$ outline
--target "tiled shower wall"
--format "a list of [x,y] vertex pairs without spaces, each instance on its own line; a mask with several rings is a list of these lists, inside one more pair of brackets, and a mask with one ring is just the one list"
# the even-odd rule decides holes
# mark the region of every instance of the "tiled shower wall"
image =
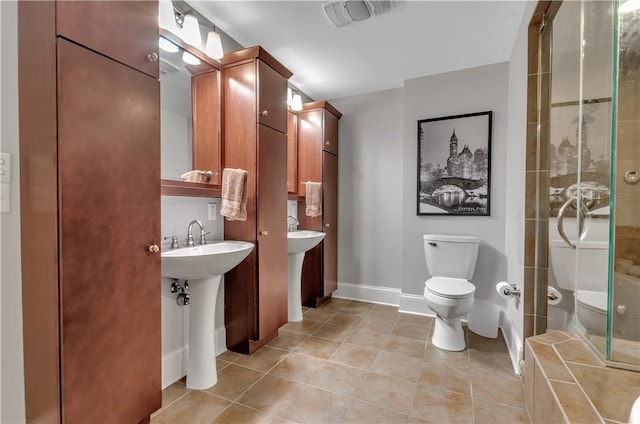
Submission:
[[548,245],[549,209],[549,161],[551,54],[551,32],[552,18],[560,7],[561,2],[539,1],[529,26],[528,39],[528,69],[526,179],[525,228],[524,292],[524,317],[523,330],[525,338],[546,332],[547,326]]

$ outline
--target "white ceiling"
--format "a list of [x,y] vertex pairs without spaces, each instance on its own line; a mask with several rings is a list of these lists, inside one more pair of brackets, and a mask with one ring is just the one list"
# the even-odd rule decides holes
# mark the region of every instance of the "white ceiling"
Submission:
[[509,60],[526,5],[525,1],[395,1],[395,7],[388,13],[339,28],[334,27],[324,14],[323,5],[329,1],[221,1],[201,0],[190,3],[217,26],[244,46],[261,45],[294,73],[290,81],[315,100],[331,99],[371,92],[402,86],[406,79],[480,66]]

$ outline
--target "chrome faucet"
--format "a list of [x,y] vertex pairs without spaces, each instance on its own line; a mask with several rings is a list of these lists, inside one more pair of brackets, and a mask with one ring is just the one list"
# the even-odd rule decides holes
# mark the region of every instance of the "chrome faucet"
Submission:
[[199,220],[195,219],[189,223],[188,229],[187,242],[187,246],[191,247],[194,246],[194,241],[192,233],[192,229],[194,224],[197,224],[200,228],[200,244],[202,245],[206,244],[206,240],[205,235],[208,233],[206,233],[202,223]]
[[287,217],[287,221],[289,221],[289,218],[293,218],[294,221],[295,222],[288,225],[288,232],[291,232],[296,231],[299,224],[299,222],[296,216],[294,215],[288,215]]

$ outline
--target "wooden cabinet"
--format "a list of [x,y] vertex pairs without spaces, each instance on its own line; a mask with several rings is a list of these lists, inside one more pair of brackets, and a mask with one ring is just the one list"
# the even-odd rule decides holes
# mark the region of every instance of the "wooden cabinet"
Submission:
[[298,161],[297,154],[297,115],[291,111],[287,111],[287,188],[289,194],[297,194],[297,166]]
[[287,80],[292,74],[275,59],[260,47],[253,47],[224,55],[223,64],[224,104],[225,115],[224,146],[225,167],[244,169],[248,171],[247,221],[225,221],[224,227],[225,239],[250,241],[255,244],[254,250],[243,262],[225,275],[225,323],[228,349],[244,353],[252,353],[277,335],[278,328],[287,322],[287,240],[286,236],[287,168],[287,111],[286,106]]
[[191,76],[192,86],[192,109],[193,117],[192,126],[193,130],[192,151],[193,170],[211,171],[211,177],[208,183],[212,185],[220,185],[222,176],[221,163],[221,152],[219,128],[219,113],[220,105],[219,74],[218,69]]
[[[19,7],[19,46],[22,280],[26,420],[30,422],[145,422],[161,405],[160,253],[154,247],[160,245],[160,134],[159,83],[157,79],[80,45],[55,35],[56,9],[61,4],[50,2],[20,2]],[[103,32],[118,26],[106,20],[101,26]],[[123,12],[122,4],[113,6]]]
[[64,1],[56,1],[56,29],[58,35],[157,78],[159,74],[158,35],[158,3],[154,1]]
[[302,300],[305,305],[315,307],[325,301],[337,288],[337,275],[338,195],[338,122],[342,114],[326,101],[305,104],[302,111],[298,113],[298,194],[303,196],[305,192],[305,182],[310,181],[323,183],[323,213],[321,217],[312,218],[305,215],[305,202],[300,202],[298,209],[299,228],[326,232],[325,239],[317,246],[306,253],[302,273]]

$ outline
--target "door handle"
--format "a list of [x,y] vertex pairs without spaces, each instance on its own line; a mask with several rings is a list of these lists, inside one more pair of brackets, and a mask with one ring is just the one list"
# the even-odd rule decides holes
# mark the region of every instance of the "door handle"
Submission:
[[[571,196],[562,206],[559,211],[557,217],[557,229],[559,234],[563,241],[573,249],[576,249],[576,244],[569,240],[564,230],[563,221],[567,208],[571,206],[575,208],[578,219],[578,240],[582,239],[585,230],[584,221],[586,218],[589,211],[588,207],[580,198],[580,200],[575,196]],[[579,208],[577,205],[579,202]]]

